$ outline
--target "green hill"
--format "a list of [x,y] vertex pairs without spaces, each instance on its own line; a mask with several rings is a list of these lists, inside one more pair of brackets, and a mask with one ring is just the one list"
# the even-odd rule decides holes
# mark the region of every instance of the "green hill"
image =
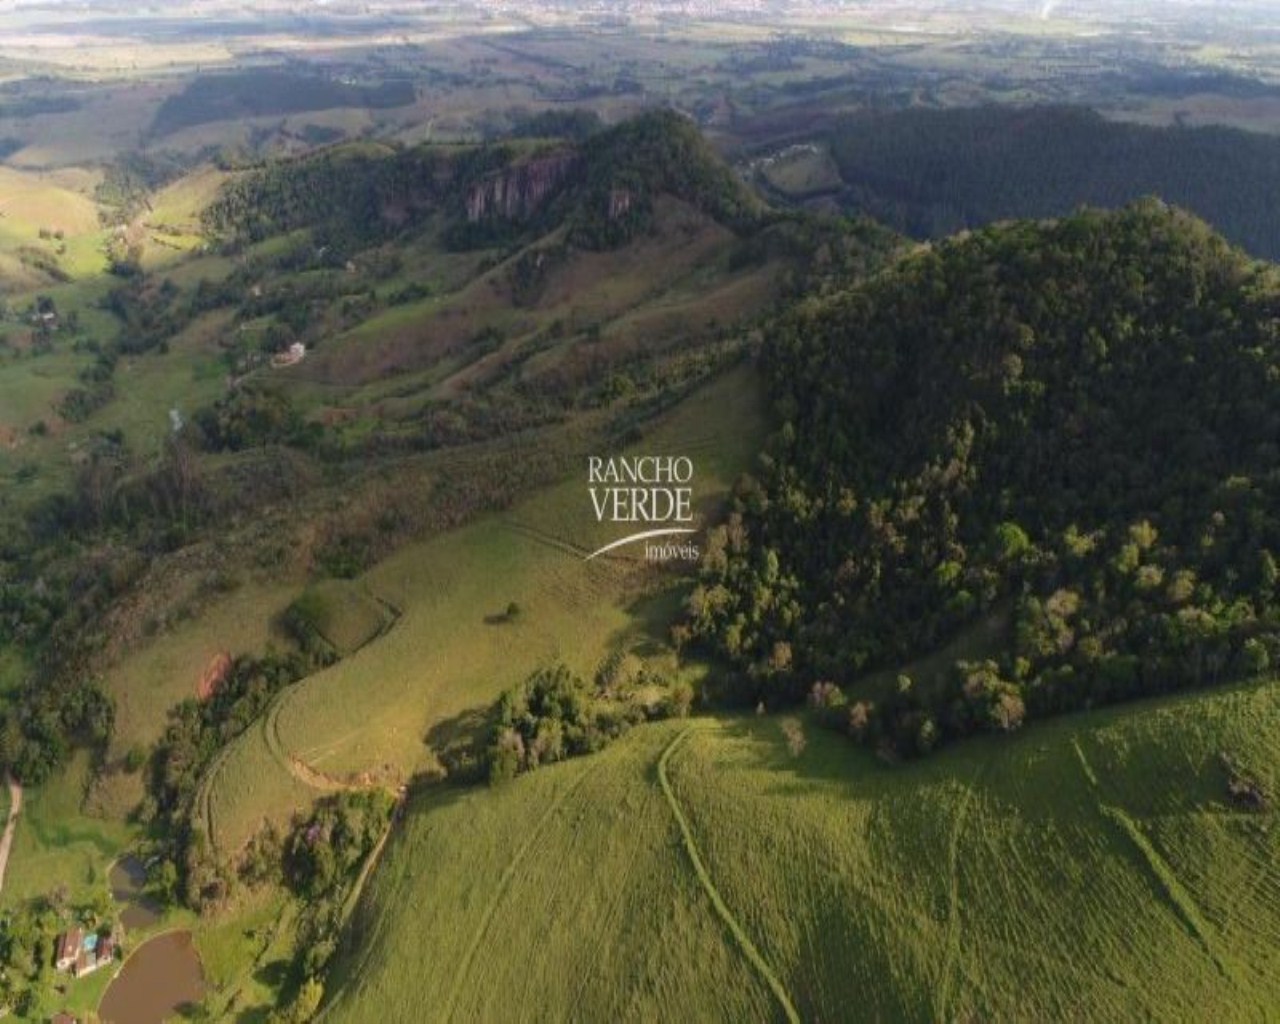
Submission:
[[921,109],[851,116],[830,133],[830,146],[844,183],[842,204],[919,237],[938,237],[1006,218],[1062,216],[1085,204],[1115,208],[1150,194],[1184,207],[1209,221],[1232,241],[1265,258],[1280,258],[1280,226],[1272,193],[1280,165],[1280,139],[1228,128],[1157,128],[1109,121],[1088,109],[1067,107],[1010,108],[994,106],[974,109]]
[[792,727],[789,742],[776,718],[698,720],[642,728],[601,754],[535,772],[499,790],[439,791],[414,800],[362,899],[329,983],[328,1021],[490,1019],[784,1019],[787,1002],[805,1019],[1191,1019],[1212,1013],[1228,1020],[1261,1019],[1274,1004],[1280,872],[1277,835],[1269,819],[1233,807],[1218,752],[1228,751],[1274,786],[1280,688],[1269,684],[1063,719],[1019,736],[981,739],[903,768],[889,768],[825,731]]
[[571,237],[587,246],[615,245],[633,236],[651,220],[654,200],[660,195],[670,195],[689,203],[726,226],[742,229],[754,225],[764,210],[759,200],[741,183],[708,144],[692,121],[673,111],[658,110],[591,137],[583,147],[584,180],[582,197],[577,201]]
[[[1024,717],[1247,676],[1265,670],[1280,649],[1277,583],[1280,392],[1280,353],[1272,326],[1280,288],[1273,268],[1252,263],[1193,218],[1148,201],[1116,214],[1085,213],[1054,223],[996,227],[916,254],[858,289],[803,307],[774,330],[765,352],[781,425],[758,485],[744,493],[741,518],[711,542],[703,585],[690,601],[694,630],[747,671],[753,697],[795,697],[820,680],[854,687],[857,696],[884,700],[870,733],[906,753],[928,749],[942,736],[1016,727]],[[904,664],[993,618],[1012,621],[932,686],[858,687],[862,672]]]
[[[15,299],[0,450],[0,675],[12,698],[0,712],[0,760],[29,790],[6,887],[8,977],[41,1008],[58,994],[43,954],[59,916],[101,897],[108,862],[136,851],[169,926],[192,927],[212,991],[200,1011],[216,1019],[304,1018],[325,990],[324,1019],[764,1019],[1053,1017],[1261,1016],[1276,965],[1276,686],[1264,683],[1280,653],[1276,271],[1253,264],[1198,222],[1155,203],[1048,224],[1013,224],[909,252],[881,226],[769,211],[748,192],[683,116],[659,110],[607,129],[553,118],[493,146],[347,145],[251,169],[224,167],[177,180],[111,250],[111,276]],[[654,566],[635,548],[584,558],[622,532],[596,520],[582,482],[589,455],[654,451],[694,458],[704,566]],[[1014,731],[1023,719],[1196,686],[1201,692],[959,743],[927,761],[900,762],[954,735]],[[821,685],[813,709],[790,718],[732,718],[724,704],[785,706]],[[462,784],[505,766],[521,776],[490,789]],[[639,725],[686,709],[696,692],[703,718]],[[734,485],[776,428],[755,478]],[[878,742],[880,761],[836,732]],[[554,683],[519,701],[533,672]]]
[[209,227],[242,239],[256,240],[303,227],[322,229],[325,240],[348,247],[414,233],[435,217],[444,220],[453,247],[474,248],[569,224],[571,238],[582,247],[596,249],[622,245],[651,223],[655,201],[663,195],[686,202],[727,226],[742,229],[754,224],[764,208],[705,141],[691,120],[661,108],[584,138],[516,139],[485,146],[423,146],[400,150],[351,143],[249,172],[227,188],[205,215]]
[[[0,423],[0,514],[11,542],[0,551],[0,642],[21,644],[42,671],[28,682],[31,708],[0,758],[33,783],[62,762],[79,737],[98,743],[111,708],[90,694],[95,679],[210,596],[268,571],[302,586],[320,575],[356,575],[409,539],[506,505],[531,488],[534,475],[480,472],[488,457],[539,430],[537,466],[562,458],[586,437],[621,439],[737,357],[749,328],[807,268],[809,237],[825,237],[841,262],[877,261],[897,243],[888,233],[817,225],[801,217],[759,224],[755,203],[685,118],[659,111],[582,138],[407,149],[375,143],[345,145],[251,170],[201,171],[168,187],[150,211],[158,223],[122,231],[109,278],[14,300],[6,319],[33,337],[5,350]],[[159,258],[150,246],[159,221],[182,224],[183,245]],[[130,708],[121,715],[151,738],[163,720],[142,724]],[[207,637],[205,660],[228,643]],[[52,326],[28,329],[46,311]]]

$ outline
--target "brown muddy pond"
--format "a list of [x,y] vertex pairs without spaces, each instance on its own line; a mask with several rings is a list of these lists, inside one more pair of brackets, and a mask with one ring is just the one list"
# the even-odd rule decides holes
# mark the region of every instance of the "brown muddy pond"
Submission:
[[158,1024],[177,1015],[184,1006],[198,1002],[204,996],[205,986],[201,964],[189,931],[174,931],[162,934],[146,942],[129,956],[119,974],[108,987],[98,1011],[102,1024]]
[[117,861],[110,870],[109,881],[113,898],[122,908],[120,916],[127,937],[130,932],[148,928],[155,924],[160,918],[160,908],[144,894],[143,889],[146,878],[145,867],[137,857],[129,856]]

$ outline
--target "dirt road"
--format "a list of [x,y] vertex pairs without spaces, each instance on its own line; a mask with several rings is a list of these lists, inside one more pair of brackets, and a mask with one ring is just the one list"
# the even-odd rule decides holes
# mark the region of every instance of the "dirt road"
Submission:
[[6,783],[9,789],[10,803],[8,818],[3,834],[0,838],[0,890],[2,887],[18,819],[20,813],[23,793],[20,785],[10,776],[6,776]]

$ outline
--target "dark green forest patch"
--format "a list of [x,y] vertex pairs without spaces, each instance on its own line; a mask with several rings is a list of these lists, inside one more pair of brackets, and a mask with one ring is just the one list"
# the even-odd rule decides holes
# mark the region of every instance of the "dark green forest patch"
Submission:
[[[1271,267],[1251,262],[1197,220],[1149,200],[1116,214],[1086,212],[1052,224],[1006,224],[921,252],[860,288],[800,308],[773,328],[764,353],[781,423],[759,477],[739,487],[739,513],[709,538],[703,581],[688,603],[695,633],[743,668],[752,699],[796,699],[818,683],[820,704],[840,704],[831,683],[867,700],[851,727],[906,753],[923,752],[947,735],[1014,727],[1034,716],[1260,674],[1280,656],[1280,519],[1274,514],[1280,494],[1280,351],[1274,329],[1280,286]],[[942,685],[921,686],[901,669],[1011,603],[1009,639],[954,665]],[[867,672],[903,671],[889,688],[860,685]]]
[[1181,206],[1209,221],[1231,241],[1264,258],[1280,257],[1280,212],[1273,199],[1280,167],[1280,138],[1225,128],[1158,128],[1109,121],[1093,111],[1068,107],[1011,108],[994,106],[972,109],[918,109],[850,117],[830,134],[831,151],[845,183],[844,205],[919,237],[938,237],[1003,219],[1063,216],[1084,204],[1114,208],[1151,194]]
[[197,77],[181,92],[167,99],[157,111],[151,131],[158,138],[189,127],[219,121],[351,107],[374,109],[394,108],[412,103],[416,94],[412,83],[404,79],[393,79],[374,85],[353,84],[320,75],[279,69],[255,69]]

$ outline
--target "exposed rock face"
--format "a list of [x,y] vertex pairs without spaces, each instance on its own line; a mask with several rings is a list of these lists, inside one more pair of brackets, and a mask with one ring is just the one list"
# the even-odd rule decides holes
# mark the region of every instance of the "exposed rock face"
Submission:
[[633,196],[630,190],[623,188],[615,188],[610,190],[608,201],[608,216],[610,221],[615,221],[623,217],[630,211],[633,200]]
[[576,153],[562,152],[539,157],[511,167],[472,186],[467,196],[466,204],[467,220],[473,223],[487,218],[518,219],[526,217],[535,212],[548,197],[557,190],[576,166],[578,159]]

